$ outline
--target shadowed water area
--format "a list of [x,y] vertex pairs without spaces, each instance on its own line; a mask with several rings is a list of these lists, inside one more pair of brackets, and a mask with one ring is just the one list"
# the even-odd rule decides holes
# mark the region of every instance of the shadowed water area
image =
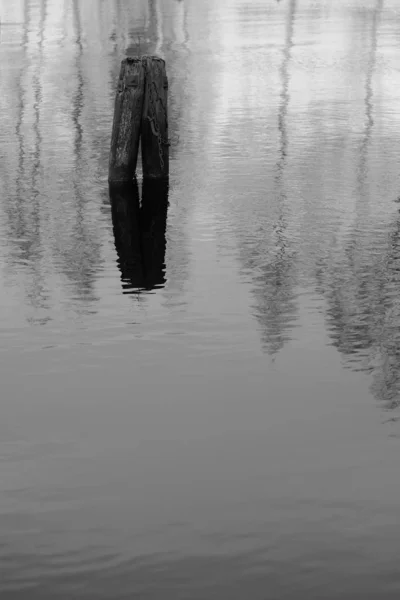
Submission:
[[[0,599],[197,600],[399,599],[400,507],[400,213],[400,8],[395,0],[0,0]],[[169,81],[170,182],[160,192],[139,180],[122,193],[109,194],[107,175],[115,91],[122,57],[139,54],[157,54],[165,59]]]

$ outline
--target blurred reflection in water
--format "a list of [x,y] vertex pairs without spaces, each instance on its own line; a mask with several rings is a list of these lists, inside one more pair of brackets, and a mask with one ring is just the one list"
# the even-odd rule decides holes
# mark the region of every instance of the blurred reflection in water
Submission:
[[[367,175],[367,170],[368,148],[371,138],[371,132],[374,124],[373,115],[373,97],[372,80],[375,69],[378,35],[378,30],[381,12],[383,7],[383,0],[377,0],[372,15],[370,29],[370,33],[368,36],[368,21],[366,24],[366,38],[370,43],[370,48],[366,50],[368,58],[366,67],[365,88],[365,131],[361,145],[360,156],[359,176],[360,182],[360,198],[365,195],[366,191],[364,186]],[[355,15],[355,19],[365,19],[365,14],[361,11],[357,11]]]
[[[400,195],[399,26],[398,0],[84,0],[0,0],[0,594],[0,598],[111,600],[128,598],[188,600],[344,599],[397,600],[400,593],[397,557],[400,551],[398,449],[400,310],[400,218],[396,202]],[[166,60],[169,81],[170,183],[163,188],[147,182],[108,190],[107,171],[116,82],[123,56],[157,53]]]
[[[286,204],[288,199],[285,189],[285,168],[288,149],[288,132],[287,117],[290,98],[289,87],[290,76],[289,71],[294,32],[297,0],[290,0],[286,25],[282,64],[280,69],[281,87],[278,120],[278,126],[280,137],[278,160],[276,166],[275,185],[278,213],[273,229],[273,238],[272,245],[274,249],[274,253],[269,264],[263,266],[262,287],[258,288],[256,294],[260,301],[259,308],[259,318],[263,328],[262,339],[269,353],[273,356],[291,339],[291,330],[295,322],[297,309],[296,305],[294,255],[291,232],[288,228]],[[264,256],[260,251],[259,256]]]
[[386,407],[395,408],[399,405],[400,397],[399,360],[400,318],[398,297],[400,258],[399,233],[400,221],[398,217],[394,223],[385,226],[378,222],[364,219],[362,228],[356,228],[349,236],[349,240],[345,245],[343,254],[338,254],[321,279],[321,283],[328,300],[327,320],[330,334],[334,344],[344,356],[347,365],[354,369],[366,370],[374,375],[372,389],[378,400],[384,402]]
[[166,241],[165,236],[168,205],[168,183],[149,180],[144,180],[142,190],[142,200],[140,205],[138,185],[136,179],[133,183],[122,186],[111,186],[110,193],[115,244],[118,255],[118,263],[125,293],[132,293],[132,291],[148,290],[163,287],[165,283],[165,257]]
[[[399,280],[399,219],[397,214],[393,223],[384,224],[370,214],[370,204],[376,199],[379,203],[380,199],[371,197],[368,182],[369,171],[368,154],[374,122],[374,103],[372,81],[375,69],[378,31],[383,5],[382,0],[377,0],[365,28],[365,43],[366,68],[364,105],[365,109],[365,128],[362,136],[358,166],[358,193],[355,225],[348,233],[342,250],[336,253],[323,278],[329,306],[327,319],[330,333],[334,344],[344,356],[347,365],[354,369],[361,369],[373,374],[372,390],[378,401],[382,401],[387,408],[395,408],[400,404],[399,347],[400,312],[397,300]],[[353,15],[357,19],[366,19],[367,15],[364,9]]]

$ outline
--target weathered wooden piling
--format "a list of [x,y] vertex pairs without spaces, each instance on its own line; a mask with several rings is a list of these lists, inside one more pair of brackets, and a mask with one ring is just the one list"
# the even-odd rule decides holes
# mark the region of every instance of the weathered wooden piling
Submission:
[[145,73],[145,89],[142,118],[141,141],[142,162],[144,178],[167,178],[169,174],[169,151],[167,106],[168,84],[164,59],[152,56],[143,58]]
[[109,162],[109,182],[116,182],[131,181],[135,175],[139,145],[140,134],[142,123],[142,114],[144,98],[145,80],[145,65],[143,59],[136,57],[128,57],[122,61],[115,101],[114,117]]

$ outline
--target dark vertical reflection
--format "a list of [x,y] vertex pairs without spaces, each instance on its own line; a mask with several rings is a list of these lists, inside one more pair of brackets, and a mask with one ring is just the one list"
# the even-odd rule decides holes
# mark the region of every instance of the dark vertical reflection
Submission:
[[[261,273],[256,280],[257,316],[262,326],[261,334],[263,347],[271,357],[275,357],[290,338],[289,331],[294,320],[294,314],[296,310],[294,291],[294,259],[289,236],[286,211],[287,196],[284,187],[284,173],[288,151],[288,135],[287,118],[290,99],[289,91],[290,75],[289,70],[293,45],[294,26],[296,15],[296,0],[291,0],[288,8],[285,39],[282,63],[280,69],[281,90],[278,116],[279,144],[278,160],[276,164],[275,185],[275,191],[277,214],[273,227],[270,253],[271,259],[262,266]],[[264,260],[261,255],[258,259]],[[262,248],[257,251],[262,252]]]
[[110,185],[110,198],[112,214],[113,229],[116,249],[118,258],[117,263],[121,273],[122,286],[125,293],[134,290],[141,290],[144,286],[144,270],[142,262],[142,256],[139,218],[140,204],[138,184],[136,180],[122,185]]
[[137,180],[124,185],[110,186],[110,196],[114,236],[118,258],[117,263],[121,273],[122,286],[124,293],[138,293],[164,287],[165,280],[166,225],[168,206],[168,183],[149,180],[143,181],[141,206],[139,200],[139,194]]
[[[375,69],[377,48],[378,30],[383,4],[383,0],[377,0],[372,16],[370,40],[371,39],[366,72],[365,91],[364,101],[365,111],[365,127],[360,152],[360,157],[358,177],[360,196],[365,195],[365,182],[367,174],[367,167],[368,149],[370,144],[372,128],[374,124],[373,115],[373,97],[372,80]],[[364,197],[361,201],[365,201]]]
[[146,287],[148,289],[163,287],[165,282],[166,225],[168,206],[168,200],[169,184],[165,181],[144,180],[142,190],[142,203],[140,213],[140,225],[141,229],[143,261]]

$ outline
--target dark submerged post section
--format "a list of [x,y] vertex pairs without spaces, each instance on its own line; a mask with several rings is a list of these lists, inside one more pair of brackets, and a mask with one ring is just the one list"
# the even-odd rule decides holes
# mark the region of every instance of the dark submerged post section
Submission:
[[115,245],[117,253],[117,263],[121,273],[123,293],[139,293],[163,287],[165,282],[166,225],[168,206],[168,180],[143,179],[142,200],[140,207],[138,185],[136,179],[130,182],[118,185],[110,183],[110,197]]
[[144,179],[142,189],[142,200],[140,212],[140,222],[143,262],[145,277],[146,289],[156,289],[164,286],[165,282],[166,226],[168,207],[168,200],[169,186],[168,179]]
[[145,69],[142,59],[129,57],[122,61],[116,96],[109,162],[109,182],[118,182],[131,181],[135,175],[139,145],[144,94],[145,80]]
[[111,209],[114,237],[117,254],[117,262],[121,275],[122,286],[124,293],[129,293],[130,290],[143,288],[144,282],[144,278],[141,246],[139,217],[140,207],[139,190],[136,178],[131,181],[119,184],[114,183],[109,186]]
[[168,83],[166,73],[165,62],[162,58],[154,57],[143,57],[145,68],[145,89],[142,120],[141,145],[142,154],[143,172],[144,178],[167,178],[169,174],[169,150],[167,105]]

